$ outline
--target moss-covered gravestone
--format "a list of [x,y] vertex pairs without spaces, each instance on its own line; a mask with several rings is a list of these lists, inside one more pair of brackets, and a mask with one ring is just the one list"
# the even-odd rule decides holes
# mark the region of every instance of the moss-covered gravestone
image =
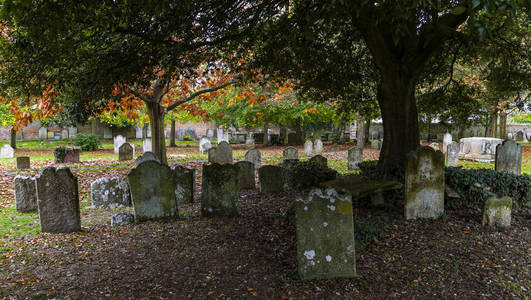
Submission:
[[318,155],[313,156],[309,161],[312,163],[319,164],[326,167],[327,165],[327,158],[326,158],[323,156],[318,154]]
[[254,164],[248,161],[241,161],[234,164],[239,168],[239,171],[240,189],[254,189],[255,187],[255,173]]
[[42,232],[60,233],[67,233],[81,230],[78,190],[78,180],[71,172],[69,168],[65,167],[53,168],[55,167],[45,167],[36,178],[36,185],[37,201],[40,224]]
[[458,165],[459,160],[458,156],[459,152],[459,144],[455,142],[452,142],[444,146],[446,146],[446,165],[449,167],[457,167]]
[[127,179],[118,177],[114,177],[112,178],[100,178],[91,183],[91,206],[95,208],[101,208],[114,209],[114,208],[131,206],[131,198],[129,185]]
[[436,218],[440,216],[444,213],[444,179],[444,158],[441,151],[436,151],[430,147],[420,147],[417,151],[409,152],[406,173],[406,183],[405,194],[406,198],[405,213],[406,219],[425,218]]
[[283,160],[297,160],[299,159],[298,155],[298,151],[297,148],[293,147],[289,146],[291,147],[288,147],[283,150]]
[[193,203],[194,197],[195,175],[195,169],[191,169],[180,166],[174,166],[173,171],[175,182],[175,196],[178,203]]
[[483,212],[482,225],[486,226],[490,226],[509,227],[511,223],[512,197],[507,197],[498,198],[494,196],[489,198],[485,202]]
[[232,152],[232,148],[229,144],[229,143],[225,141],[221,141],[216,148],[215,158],[215,162],[219,164],[232,164],[233,162]]
[[517,175],[521,175],[522,153],[522,146],[514,141],[510,140],[506,140],[501,144],[497,145],[496,151],[495,168],[496,171],[503,171]]
[[36,186],[34,177],[26,177],[18,175],[14,178],[15,196],[15,200],[16,210],[22,213],[33,212],[37,212],[37,205]]
[[266,194],[280,192],[284,190],[284,172],[283,168],[278,166],[267,165],[262,167],[258,170],[259,176],[260,192]]
[[261,166],[261,153],[256,149],[251,149],[247,151],[245,155],[245,161],[247,161],[253,163],[254,165],[255,170],[258,170]]
[[216,163],[209,165],[203,165],[202,172],[201,215],[205,217],[225,216],[229,217],[238,216],[237,203],[240,195],[239,178],[239,168],[232,164],[228,164],[222,165]]
[[134,147],[130,144],[125,142],[121,144],[118,149],[119,161],[123,161],[132,160],[134,156]]
[[348,169],[351,170],[355,170],[359,169],[358,165],[363,159],[363,149],[357,147],[353,147],[348,150],[348,159],[347,157],[348,163]]
[[135,166],[137,166],[143,162],[152,160],[160,163],[160,161],[153,152],[147,151],[137,158],[135,162]]
[[216,161],[216,147],[213,147],[207,150],[208,160],[209,163],[215,163]]
[[169,166],[162,164],[155,160],[147,160],[139,164],[128,173],[128,178],[133,206],[136,220],[140,221],[156,219],[177,218],[178,216],[177,202],[175,196],[175,183],[172,171]]
[[352,277],[356,276],[354,231],[352,201],[350,195],[341,195],[331,188],[326,189],[314,189],[307,195],[297,197],[295,207],[297,250],[298,273],[303,280],[316,279],[325,279],[341,277]]
[[20,156],[16,158],[16,168],[19,169],[29,169],[30,167],[30,157],[26,156]]

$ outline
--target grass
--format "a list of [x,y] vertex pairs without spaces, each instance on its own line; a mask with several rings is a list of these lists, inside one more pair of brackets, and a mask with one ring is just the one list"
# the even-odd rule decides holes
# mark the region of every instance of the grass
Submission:
[[24,213],[24,214],[17,212],[15,207],[16,206],[12,205],[0,210],[0,237],[5,238],[19,237],[37,234],[40,232],[40,227],[38,215],[35,213]]
[[[73,140],[31,140],[27,141],[17,141],[17,149],[24,150],[52,150],[59,146],[74,146]],[[199,141],[195,140],[190,141],[176,141],[177,147],[196,146],[198,145]],[[107,139],[100,139],[102,143],[101,149],[114,149],[114,144],[113,140]],[[136,146],[142,147],[142,139],[131,139],[126,142]],[[10,144],[9,141],[0,141],[0,147],[6,144]],[[166,145],[169,146],[170,141],[166,139]]]

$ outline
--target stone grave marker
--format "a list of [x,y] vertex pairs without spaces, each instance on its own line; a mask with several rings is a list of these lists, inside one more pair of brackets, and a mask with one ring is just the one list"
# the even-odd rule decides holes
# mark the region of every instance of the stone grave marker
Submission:
[[201,215],[204,217],[217,217],[215,216],[231,217],[238,216],[237,203],[240,195],[239,180],[239,167],[232,164],[221,165],[216,163],[209,165],[203,165],[202,170],[202,182],[201,205]]
[[501,144],[498,145],[496,149],[495,162],[495,171],[504,171],[516,175],[521,175],[522,155],[522,146],[514,141],[510,140],[506,140]]
[[194,199],[195,175],[195,169],[191,169],[180,166],[175,166],[173,169],[173,174],[175,182],[175,196],[178,204],[181,203],[193,203]]
[[261,154],[259,150],[255,149],[251,149],[247,151],[244,158],[246,159],[244,160],[254,164],[254,169],[257,170],[261,167]]
[[251,149],[249,148],[254,148],[255,146],[255,142],[254,138],[250,135],[248,135],[245,140],[245,144],[246,148]]
[[381,142],[378,140],[372,140],[371,143],[371,149],[381,149]]
[[227,141],[223,141],[217,144],[219,145],[216,148],[215,158],[215,162],[219,164],[232,164],[233,162],[232,152],[232,148]]
[[69,138],[69,133],[68,129],[62,129],[61,134],[61,139],[66,140],[70,139]]
[[64,166],[57,168],[48,166],[44,168],[36,178],[36,189],[37,201],[41,230],[42,232],[61,233],[67,233],[81,230],[78,190],[78,180],[71,172],[69,168]]
[[449,167],[457,167],[458,165],[459,159],[458,154],[459,156],[459,144],[455,142],[453,142],[447,145],[446,160],[446,165]]
[[68,135],[70,139],[74,138],[77,134],[77,130],[78,131],[76,127],[72,126],[68,127]]
[[142,139],[143,137],[143,130],[142,126],[136,126],[135,129],[135,138],[138,139]]
[[29,169],[30,167],[30,157],[26,156],[20,156],[16,158],[16,168],[19,169]]
[[185,132],[185,135],[187,135],[191,138],[195,139],[196,138],[196,134],[195,130],[190,127],[188,127]]
[[184,138],[185,132],[183,128],[179,127],[177,131],[177,138],[178,140],[182,140]]
[[316,139],[314,142],[314,152],[317,154],[321,154],[323,151],[323,144],[321,140],[322,139]]
[[319,279],[329,279],[341,277],[352,277],[356,276],[354,228],[352,202],[350,194],[340,195],[333,188],[323,189],[311,189],[309,194],[297,197],[295,204],[296,238],[297,268],[302,280]]
[[135,166],[137,166],[141,163],[145,161],[148,161],[153,160],[159,163],[160,163],[160,160],[156,157],[154,153],[147,151],[149,152],[144,152],[141,156],[137,157],[136,161],[135,162]]
[[177,202],[175,196],[175,182],[172,170],[166,165],[154,160],[148,160],[140,163],[131,170],[128,175],[128,179],[133,206],[136,220],[139,221],[157,219],[174,219],[178,217]]
[[54,159],[55,163],[76,163],[80,162],[80,148],[78,147],[73,147],[68,146],[64,147],[57,147],[54,151]]
[[304,144],[304,151],[306,155],[307,156],[311,156],[313,153],[313,144],[311,140],[307,140]]
[[204,154],[207,153],[208,149],[212,148],[212,145],[208,137],[202,137],[199,142],[199,147],[200,153]]
[[284,171],[282,167],[269,165],[265,165],[258,169],[259,178],[260,192],[264,194],[276,193],[279,192],[284,191]]
[[152,152],[152,143],[151,139],[144,139],[143,142],[143,152]]
[[117,154],[119,153],[119,150],[120,146],[126,142],[126,138],[121,135],[118,135],[114,137],[114,153]]
[[115,208],[131,206],[130,188],[127,180],[119,177],[114,177],[112,178],[99,178],[91,183],[91,206],[94,208],[114,209]]
[[33,177],[26,177],[18,175],[14,178],[15,200],[16,210],[21,213],[33,212],[37,212],[37,200],[35,178]]
[[283,151],[283,160],[297,160],[299,159],[298,155],[298,151],[297,148],[291,146],[286,148]]
[[129,225],[134,223],[134,215],[128,212],[120,212],[111,216],[111,226],[124,226]]
[[104,139],[111,139],[113,137],[112,134],[112,129],[108,127],[104,127]]
[[234,164],[239,168],[239,173],[240,189],[254,189],[255,187],[255,166],[252,162],[246,161],[241,161]]
[[482,225],[491,227],[494,226],[505,227],[509,227],[511,223],[512,198],[506,197],[499,198],[492,196],[485,201],[483,212]]
[[359,169],[358,164],[363,161],[363,151],[362,149],[357,147],[353,147],[348,150],[348,159],[347,157],[348,163],[348,169],[351,170],[355,170]]
[[214,136],[213,130],[209,128],[209,130],[208,128],[206,134],[209,139],[212,139]]
[[208,155],[208,162],[211,163],[215,163],[216,161],[216,147],[211,147],[213,148],[208,149],[207,153]]
[[409,152],[406,173],[406,181],[405,194],[406,198],[405,213],[406,219],[427,218],[436,218],[440,216],[444,213],[444,193],[445,189],[444,164],[444,158],[442,152],[433,150],[431,147],[420,147],[417,151]]
[[0,149],[0,158],[13,158],[14,156],[14,150],[10,145],[6,144]]
[[123,161],[132,160],[134,156],[134,148],[131,144],[127,143],[123,143],[120,147],[118,151],[119,159],[119,161]]
[[312,163],[320,164],[326,167],[327,165],[327,158],[326,158],[323,156],[318,154],[318,155],[313,156],[309,161]]
[[435,142],[434,142],[430,144],[430,147],[434,149],[436,151],[440,150],[439,149],[439,144]]
[[45,127],[41,127],[39,130],[39,139],[47,139],[48,135],[47,134],[47,128]]
[[452,135],[448,132],[447,131],[444,135],[443,140],[443,153],[446,153],[447,151],[447,146],[451,144],[452,144]]
[[523,131],[519,131],[514,135],[514,139],[517,141],[524,141],[524,133]]

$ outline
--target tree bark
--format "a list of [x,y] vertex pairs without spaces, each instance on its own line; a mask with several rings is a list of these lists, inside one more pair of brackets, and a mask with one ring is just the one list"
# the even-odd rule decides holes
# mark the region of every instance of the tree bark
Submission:
[[497,109],[494,109],[491,115],[491,130],[490,128],[491,133],[491,137],[496,138],[497,136],[497,129],[498,125],[497,123],[498,113]]
[[365,130],[364,139],[363,143],[365,144],[369,142],[370,137],[368,136],[370,135],[371,119],[369,118],[364,119],[365,122],[364,129]]
[[358,113],[357,130],[356,135],[357,143],[357,147],[361,149],[365,148],[364,147],[365,137],[365,129],[363,117],[359,114]]
[[11,132],[10,140],[10,144],[13,149],[14,149],[18,148],[16,146],[16,135],[17,131],[13,129],[11,129],[10,134]]
[[175,140],[175,120],[171,120],[171,124],[170,137],[170,147],[176,147]]
[[500,119],[499,128],[500,138],[505,139],[507,139],[507,113],[505,110],[501,110],[503,111],[500,111]]
[[164,126],[164,119],[165,115],[162,107],[159,103],[154,101],[155,102],[146,102],[146,104],[150,120],[151,129],[152,151],[155,155],[163,164],[167,164],[166,149],[165,145]]
[[264,131],[263,145],[266,146],[269,144],[268,133],[268,124],[266,123],[264,123],[263,131]]

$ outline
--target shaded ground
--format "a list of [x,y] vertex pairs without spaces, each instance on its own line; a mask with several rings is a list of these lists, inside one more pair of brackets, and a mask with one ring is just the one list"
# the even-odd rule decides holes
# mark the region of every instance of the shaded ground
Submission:
[[[0,297],[17,298],[136,299],[140,298],[191,299],[291,299],[444,298],[480,298],[503,299],[524,298],[531,293],[531,215],[528,209],[513,210],[513,227],[503,230],[484,229],[480,224],[480,211],[448,211],[444,217],[433,221],[405,221],[400,202],[397,207],[385,210],[355,209],[357,244],[356,260],[358,276],[352,279],[300,281],[296,274],[294,229],[285,217],[286,211],[295,198],[295,191],[268,196],[260,195],[257,190],[243,192],[238,204],[242,217],[233,219],[208,219],[199,217],[199,203],[179,206],[181,219],[171,222],[148,222],[121,228],[112,227],[108,224],[112,211],[88,208],[90,184],[94,179],[105,176],[124,176],[129,168],[108,169],[116,161],[101,161],[96,164],[108,168],[73,172],[78,176],[82,201],[82,232],[75,234],[34,234],[23,236],[0,232]],[[12,201],[12,175],[5,175],[0,182],[0,210],[10,208]],[[326,156],[330,159],[346,158],[346,148],[327,148]],[[262,150],[265,156],[272,156],[282,148]],[[187,153],[189,148],[170,149],[170,153]],[[200,168],[200,163],[186,163],[188,167]],[[242,155],[244,149],[235,151],[235,156]],[[365,154],[377,155],[377,151],[369,150]],[[182,163],[173,158],[171,164]],[[196,189],[196,201],[200,195]],[[38,219],[35,214],[29,218]]]

